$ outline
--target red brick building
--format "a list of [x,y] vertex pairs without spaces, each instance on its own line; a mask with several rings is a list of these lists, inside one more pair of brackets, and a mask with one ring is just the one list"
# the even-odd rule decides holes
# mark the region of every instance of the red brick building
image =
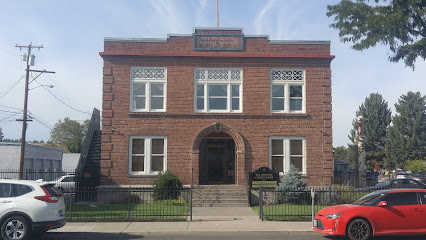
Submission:
[[330,55],[330,41],[270,41],[267,36],[245,36],[241,29],[196,29],[192,35],[169,35],[167,39],[105,39],[104,50],[100,54],[104,61],[103,76],[102,145],[101,166],[101,184],[151,184],[159,172],[167,169],[180,177],[184,184],[196,183],[203,184],[234,184],[243,185],[248,183],[248,173],[264,165],[285,175],[291,164],[298,168],[310,185],[329,184],[332,173],[332,119],[331,74],[330,64],[334,56]]

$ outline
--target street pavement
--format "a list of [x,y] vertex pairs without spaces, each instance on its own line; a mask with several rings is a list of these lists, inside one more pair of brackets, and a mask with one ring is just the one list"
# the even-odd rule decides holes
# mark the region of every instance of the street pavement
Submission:
[[156,233],[179,232],[285,232],[289,233],[294,232],[312,232],[312,222],[289,222],[261,221],[258,214],[248,207],[244,208],[219,207],[203,208],[198,208],[194,207],[192,221],[182,222],[68,222],[64,227],[48,232],[59,232],[57,233],[74,232],[113,233]]

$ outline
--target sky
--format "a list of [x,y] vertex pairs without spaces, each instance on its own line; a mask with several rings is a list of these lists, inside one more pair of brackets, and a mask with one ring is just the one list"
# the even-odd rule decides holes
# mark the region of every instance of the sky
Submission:
[[[40,140],[47,141],[50,137],[50,132],[56,123],[66,117],[81,122],[89,118],[93,108],[102,109],[102,59],[98,53],[103,51],[103,42],[105,37],[120,38],[167,38],[167,34],[192,34],[194,27],[216,27],[216,0],[83,0],[66,1],[62,0],[24,0],[16,1],[0,0],[0,124],[5,138],[20,139],[22,131],[22,122],[16,120],[21,119],[24,103],[25,64],[20,57],[28,50],[19,48],[15,45],[23,45],[44,46],[40,49],[33,49],[33,53],[36,57],[35,66],[31,69],[52,71],[56,74],[44,73],[29,85],[28,109],[33,120],[27,124],[27,141]],[[423,96],[426,92],[426,61],[417,58],[415,71],[404,66],[403,62],[393,63],[388,61],[389,47],[380,45],[360,52],[351,49],[350,43],[341,43],[337,31],[328,27],[334,20],[326,16],[326,5],[339,3],[337,0],[219,0],[219,26],[225,28],[242,28],[245,35],[268,35],[270,40],[322,40],[331,41],[331,54],[336,56],[331,65],[332,73],[333,123],[333,147],[346,146],[349,142],[348,135],[358,108],[371,93],[381,93],[395,115],[394,105],[402,95],[410,91],[420,91]],[[30,80],[37,76],[33,74]]]

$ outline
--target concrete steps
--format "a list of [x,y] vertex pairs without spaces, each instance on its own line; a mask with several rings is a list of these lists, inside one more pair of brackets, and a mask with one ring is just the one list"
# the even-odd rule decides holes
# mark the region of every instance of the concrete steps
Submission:
[[249,206],[248,203],[247,191],[245,186],[233,185],[202,185],[193,188],[193,206],[196,207],[245,207]]

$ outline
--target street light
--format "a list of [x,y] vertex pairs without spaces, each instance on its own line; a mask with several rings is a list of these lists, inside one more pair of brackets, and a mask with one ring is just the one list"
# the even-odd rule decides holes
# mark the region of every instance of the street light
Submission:
[[32,90],[40,87],[44,87],[53,88],[54,86],[50,84],[51,85],[40,85],[33,88],[27,90]]

